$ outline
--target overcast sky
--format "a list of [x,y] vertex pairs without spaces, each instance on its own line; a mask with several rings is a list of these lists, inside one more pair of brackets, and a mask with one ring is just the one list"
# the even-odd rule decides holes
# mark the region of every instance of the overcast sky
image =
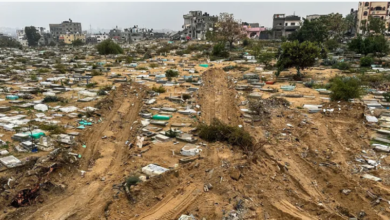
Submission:
[[156,3],[149,2],[139,3],[132,2],[112,3],[85,3],[75,2],[51,3],[47,2],[35,3],[0,3],[0,27],[24,28],[26,26],[36,26],[49,28],[49,23],[59,23],[70,18],[75,22],[81,22],[83,30],[88,30],[91,24],[93,29],[100,28],[105,28],[110,29],[116,26],[123,28],[130,27],[134,25],[147,28],[162,29],[180,30],[184,22],[182,15],[186,14],[190,11],[199,10],[207,12],[211,15],[217,15],[221,12],[226,12],[233,13],[237,19],[252,23],[259,23],[263,26],[268,27],[272,27],[272,15],[277,13],[289,15],[295,14],[304,17],[311,14],[319,14],[340,13],[344,15],[348,14],[352,8],[357,9],[359,2],[347,2],[343,3],[337,2],[311,3],[307,2],[293,3],[274,2],[274,3],[210,3],[206,2],[186,3],[172,2],[164,3],[160,2]]

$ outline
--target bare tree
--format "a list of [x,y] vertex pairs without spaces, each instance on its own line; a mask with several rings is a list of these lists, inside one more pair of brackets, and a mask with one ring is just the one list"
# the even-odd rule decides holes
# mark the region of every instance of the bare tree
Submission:
[[215,25],[216,29],[216,40],[225,42],[229,42],[230,47],[231,49],[234,42],[239,40],[245,38],[246,35],[244,33],[241,26],[241,21],[237,20],[234,19],[234,15],[233,14],[225,13],[221,13],[218,20],[217,24]]

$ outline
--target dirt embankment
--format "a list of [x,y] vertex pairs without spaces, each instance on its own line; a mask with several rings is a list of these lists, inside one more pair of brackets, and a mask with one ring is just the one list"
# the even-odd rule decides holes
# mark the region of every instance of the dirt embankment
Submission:
[[238,97],[235,90],[234,84],[227,74],[221,69],[214,68],[206,71],[202,73],[202,78],[203,84],[199,90],[199,98],[198,100],[201,106],[202,113],[201,114],[201,122],[208,124],[210,124],[214,118],[215,118],[227,124],[235,126],[242,124],[242,119],[241,121],[238,105]]

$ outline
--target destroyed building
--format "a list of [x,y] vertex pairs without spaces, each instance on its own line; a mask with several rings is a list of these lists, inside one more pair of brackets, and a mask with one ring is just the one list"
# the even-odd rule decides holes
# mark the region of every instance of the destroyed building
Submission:
[[201,11],[191,11],[187,14],[183,15],[184,21],[183,29],[183,33],[184,35],[189,37],[192,39],[199,39],[204,40],[206,35],[207,31],[213,31],[215,23],[219,20],[217,16],[210,16],[206,11],[203,15]]
[[64,21],[60,24],[49,24],[50,28],[50,33],[51,33],[54,40],[58,41],[59,38],[61,34],[81,34],[82,32],[82,28],[81,23],[77,22],[73,22],[70,18],[69,21]]
[[283,37],[287,37],[292,33],[299,29],[301,25],[301,17],[295,15],[285,16],[285,14],[274,14],[273,17],[273,38],[276,39],[280,39]]

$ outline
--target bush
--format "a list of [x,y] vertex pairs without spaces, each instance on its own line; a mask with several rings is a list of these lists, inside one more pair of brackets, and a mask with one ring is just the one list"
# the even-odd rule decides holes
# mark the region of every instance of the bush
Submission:
[[165,93],[166,91],[166,90],[162,85],[159,87],[154,87],[153,85],[152,89],[154,92],[161,93]]
[[44,97],[43,101],[44,103],[55,102],[61,101],[61,99],[59,97],[55,96],[47,96],[45,97]]
[[36,81],[38,80],[37,76],[34,74],[33,73],[30,77],[31,80]]
[[390,92],[385,93],[383,94],[384,98],[386,101],[386,102],[390,102]]
[[331,59],[324,59],[321,64],[321,65],[326,66],[332,66],[338,63],[337,60]]
[[360,95],[361,97],[363,91],[361,87],[362,83],[361,83],[360,79],[353,77],[336,77],[332,79],[330,91],[331,89],[332,93],[330,96],[331,99],[335,101],[341,100],[346,101],[353,98],[360,98]]
[[65,73],[66,71],[65,66],[64,65],[59,63],[60,64],[56,64],[54,67],[55,69],[61,73]]
[[96,46],[96,48],[98,51],[100,55],[117,54],[121,54],[123,53],[123,49],[117,44],[110,39],[108,39],[103,41]]
[[349,70],[350,68],[350,64],[345,62],[339,62],[335,64],[332,66],[332,68],[342,70]]
[[88,83],[86,86],[86,88],[92,88],[96,86],[98,84],[95,82],[91,83]]
[[166,77],[168,78],[177,77],[179,75],[178,71],[170,69],[171,70],[167,70],[165,73]]
[[155,68],[159,66],[159,65],[155,63],[152,63],[148,66],[151,68]]
[[225,43],[221,42],[222,43],[219,43],[215,45],[214,46],[212,51],[212,55],[218,57],[227,58],[229,57],[229,53],[225,48]]
[[179,134],[179,132],[177,131],[175,131],[171,129],[167,131],[166,130],[165,135],[171,138],[176,138]]
[[40,68],[36,70],[38,73],[45,73],[50,72],[50,70],[45,68]]
[[140,67],[136,67],[135,70],[148,70],[148,68],[143,66],[138,66]]
[[126,186],[129,188],[134,185],[136,185],[140,182],[142,181],[138,178],[140,177],[134,176],[130,176],[132,177],[128,177],[126,180]]
[[64,127],[61,126],[56,124],[41,124],[37,127],[39,127],[39,129],[47,131],[50,131],[50,134],[61,134],[65,133],[65,131]]
[[249,151],[253,149],[253,139],[249,133],[242,128],[230,126],[223,123],[217,119],[214,119],[211,125],[201,124],[198,127],[199,133],[199,137],[209,142],[222,141],[228,142],[228,143],[241,148],[242,150]]
[[371,67],[371,66],[373,63],[373,58],[368,56],[364,56],[366,57],[361,57],[360,62],[360,66],[363,67]]
[[191,95],[187,94],[183,94],[182,96],[183,100],[187,100],[191,98]]

